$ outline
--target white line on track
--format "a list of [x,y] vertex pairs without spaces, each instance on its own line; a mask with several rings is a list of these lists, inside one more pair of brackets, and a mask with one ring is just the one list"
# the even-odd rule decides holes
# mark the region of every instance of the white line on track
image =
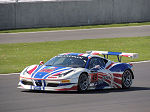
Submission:
[[143,63],[150,62],[150,60],[146,60],[148,61],[144,61],[134,62],[129,62],[134,64],[139,63]]
[[[15,75],[15,74],[18,75],[21,73],[11,73],[9,74],[0,74],[0,76],[4,76]],[[143,63],[150,62],[150,60],[146,60],[148,61],[144,61],[134,62],[129,62],[134,64]]]
[[18,75],[21,73],[10,73],[8,74],[0,74],[0,76],[4,76],[13,75],[17,74],[15,75]]
[[96,28],[82,29],[68,30],[62,30],[48,31],[43,31],[29,32],[25,32],[11,33],[1,33],[4,34],[8,34],[6,35],[13,34],[21,34],[34,33],[40,33],[53,32],[62,32],[75,31],[85,31],[94,30],[107,29],[113,29],[124,28],[128,28],[139,27],[150,26],[150,25],[142,25],[138,26],[128,26],[116,27],[112,27],[100,28]]

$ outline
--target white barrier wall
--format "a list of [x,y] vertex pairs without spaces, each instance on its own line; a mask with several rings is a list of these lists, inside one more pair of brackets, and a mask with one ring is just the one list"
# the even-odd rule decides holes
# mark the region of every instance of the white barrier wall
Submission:
[[73,0],[75,1],[58,1],[40,2],[10,3],[5,4],[7,3],[0,4],[0,29],[9,29],[22,28],[43,27],[47,27],[66,26],[77,26],[84,25],[105,24],[116,23],[137,22],[141,22],[150,21],[150,0],[85,0],[77,1]]

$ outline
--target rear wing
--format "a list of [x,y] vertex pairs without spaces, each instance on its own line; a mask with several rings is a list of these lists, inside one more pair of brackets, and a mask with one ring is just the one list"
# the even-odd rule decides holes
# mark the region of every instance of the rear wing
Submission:
[[116,52],[102,51],[86,51],[86,53],[94,55],[103,55],[105,59],[106,57],[108,60],[108,56],[111,55],[116,55],[118,59],[119,62],[121,62],[121,60],[122,56],[127,57],[129,57],[133,59],[136,58],[138,58],[138,53],[130,53]]

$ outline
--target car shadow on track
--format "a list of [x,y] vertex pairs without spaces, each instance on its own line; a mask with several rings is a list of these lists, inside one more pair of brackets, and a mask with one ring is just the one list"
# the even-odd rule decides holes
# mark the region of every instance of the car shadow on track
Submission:
[[122,92],[137,91],[150,90],[150,88],[148,87],[132,87],[128,89],[113,89],[101,90],[103,89],[97,90],[89,90],[85,92],[80,92],[80,93],[76,91],[44,91],[30,90],[24,90],[20,92],[33,93],[38,93],[53,94],[102,94],[109,93],[118,92]]

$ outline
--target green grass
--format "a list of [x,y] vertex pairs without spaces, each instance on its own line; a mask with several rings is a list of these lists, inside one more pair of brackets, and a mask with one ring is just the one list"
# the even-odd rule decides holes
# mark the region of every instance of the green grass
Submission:
[[1,30],[0,33],[11,33],[26,32],[31,32],[44,31],[48,31],[63,30],[71,30],[80,29],[84,29],[99,28],[113,27],[117,27],[130,26],[135,26],[146,25],[150,25],[150,22],[144,22],[142,23],[130,23],[120,24],[116,24],[102,25],[98,25],[84,26],[70,27],[63,27],[49,28],[38,28],[26,29],[22,29],[8,30]]
[[[59,54],[62,53],[69,52],[73,52],[84,53],[85,51],[92,50],[110,51],[121,52],[132,52],[139,53],[139,58],[133,60],[129,58],[123,58],[123,62],[138,61],[146,60],[150,60],[150,36],[146,37],[136,37],[124,38],[96,39],[75,40],[57,41],[49,42],[31,43],[27,43],[7,44],[0,44],[0,73],[7,73],[18,72],[22,71],[24,67],[34,64],[38,64],[41,60],[45,62],[54,56]],[[112,57],[111,59],[116,61],[116,57]]]

